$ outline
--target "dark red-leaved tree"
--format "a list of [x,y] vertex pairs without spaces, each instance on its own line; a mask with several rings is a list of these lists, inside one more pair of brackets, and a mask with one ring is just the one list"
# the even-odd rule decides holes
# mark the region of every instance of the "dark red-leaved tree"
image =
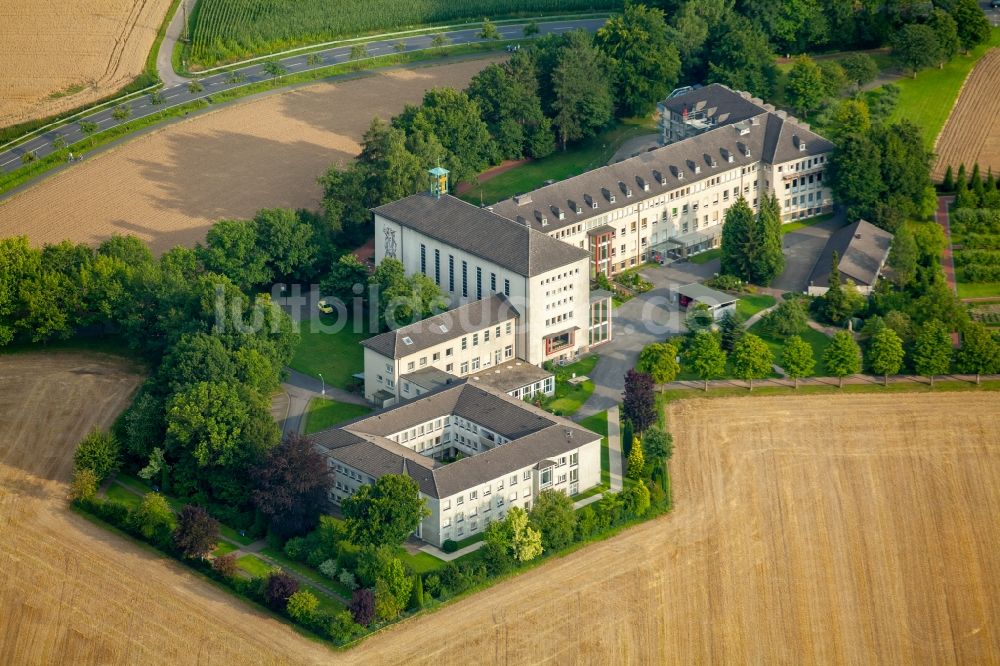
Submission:
[[374,593],[371,589],[365,588],[359,588],[354,590],[351,601],[348,606],[348,608],[357,624],[364,626],[368,626],[374,621],[375,615],[375,600]]
[[276,447],[269,452],[263,463],[253,470],[254,491],[253,500],[258,510],[269,518],[271,531],[284,538],[306,533],[316,526],[332,482],[328,468],[322,456],[315,451],[309,439],[299,434],[290,434]]
[[654,388],[653,379],[647,374],[630,369],[625,376],[625,384],[623,396],[622,416],[631,422],[635,432],[640,433],[644,431],[656,421]]
[[269,575],[265,592],[266,600],[271,607],[277,610],[283,610],[285,607],[289,598],[299,590],[299,582],[284,572],[274,572]]
[[192,505],[184,505],[178,517],[178,526],[174,534],[174,543],[177,549],[186,556],[193,558],[203,557],[216,548],[219,540],[219,522],[208,514],[204,508]]

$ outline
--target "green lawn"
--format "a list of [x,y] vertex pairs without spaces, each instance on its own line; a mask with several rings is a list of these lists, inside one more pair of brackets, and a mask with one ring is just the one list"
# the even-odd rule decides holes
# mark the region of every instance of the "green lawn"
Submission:
[[242,536],[239,532],[228,526],[220,524],[220,534],[228,540],[244,545],[248,545],[254,542],[254,539],[246,536]]
[[920,71],[915,78],[907,76],[895,82],[900,89],[898,103],[891,116],[890,121],[907,119],[917,124],[921,129],[925,144],[930,148],[943,127],[954,105],[963,82],[976,63],[991,47],[1000,46],[1000,28],[993,28],[988,42],[972,50],[969,55],[957,55],[941,69],[933,68]]
[[564,151],[558,150],[548,157],[518,166],[470,189],[460,197],[467,201],[476,204],[482,203],[491,204],[519,193],[531,191],[543,186],[546,180],[560,181],[606,164],[618,148],[627,140],[653,131],[645,120],[627,119],[621,123]]
[[[322,375],[327,384],[344,389],[352,382],[352,375],[364,371],[363,350],[359,343],[370,336],[362,324],[357,332],[352,319],[338,332],[329,332],[314,330],[310,322],[303,322],[300,327],[301,340],[290,365],[294,369],[314,377]],[[336,322],[335,315],[320,315],[320,323],[332,327]]]
[[143,498],[117,483],[112,483],[108,488],[106,494],[107,498],[119,501],[131,507],[137,507],[141,502]]
[[585,428],[602,435],[601,448],[601,467],[602,471],[601,478],[602,484],[606,485],[610,483],[610,452],[607,435],[608,433],[608,415],[606,411],[602,411],[579,421],[579,425]]
[[607,491],[609,490],[609,484],[603,482],[586,491],[572,496],[572,500],[575,502],[582,500]]
[[833,213],[828,213],[803,220],[786,223],[781,226],[781,234],[783,235],[807,227],[814,225],[827,220],[833,217]]
[[[419,552],[415,554],[411,554],[404,548],[398,548],[397,555],[401,562],[409,567],[414,573],[421,574],[436,571],[444,567],[446,562],[424,552]],[[481,540],[483,535],[477,535],[476,540]]]
[[[822,357],[831,340],[828,336],[809,327],[800,337],[812,346],[814,358],[816,362],[812,376],[828,376],[826,367]],[[748,330],[761,337],[771,350],[776,364],[780,365],[784,341],[761,332],[760,321]]]
[[357,417],[370,413],[371,409],[366,406],[340,402],[324,398],[313,398],[308,405],[306,416],[306,433],[311,434]]
[[212,554],[217,557],[219,557],[233,552],[239,549],[235,546],[227,541],[219,541],[216,549],[212,551]]
[[959,298],[980,298],[985,297],[1000,296],[1000,282],[984,283],[971,283],[957,282],[957,289]]
[[594,388],[593,382],[587,381],[576,384],[569,383],[570,378],[590,375],[598,360],[598,355],[591,355],[573,363],[563,366],[554,365],[553,370],[556,379],[556,383],[554,396],[545,400],[542,405],[546,410],[564,416],[569,416],[577,411],[593,392]]
[[746,319],[764,309],[771,307],[777,302],[773,296],[762,294],[742,296],[737,302],[736,308],[739,315]]
[[253,576],[265,576],[269,574],[272,568],[270,564],[253,555],[246,555],[236,559],[236,565],[248,573]]
[[721,248],[716,248],[710,250],[704,251],[688,257],[688,261],[691,263],[701,265],[718,258],[721,256]]

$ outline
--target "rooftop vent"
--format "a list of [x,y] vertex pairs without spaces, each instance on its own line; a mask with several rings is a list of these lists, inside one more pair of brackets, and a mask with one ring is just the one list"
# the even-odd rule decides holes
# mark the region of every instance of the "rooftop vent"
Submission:
[[751,126],[755,126],[759,125],[759,117],[755,116],[751,118]]
[[519,206],[526,204],[531,203],[532,199],[530,194],[522,194],[520,195],[515,195],[513,198],[515,204]]

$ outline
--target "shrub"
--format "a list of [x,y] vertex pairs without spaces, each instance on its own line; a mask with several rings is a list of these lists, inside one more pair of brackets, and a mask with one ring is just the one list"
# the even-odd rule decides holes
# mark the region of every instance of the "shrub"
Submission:
[[596,514],[594,509],[590,504],[577,511],[577,520],[575,534],[577,540],[585,540],[596,534],[599,526]]
[[120,447],[116,438],[111,434],[94,429],[80,442],[74,454],[74,469],[88,468],[93,470],[97,478],[98,484],[104,480],[118,469],[120,464]]
[[641,517],[649,510],[651,501],[650,496],[650,492],[644,484],[640,482],[629,488],[624,490],[621,494],[624,510],[630,515],[636,517]]
[[715,289],[737,291],[743,287],[743,281],[738,277],[730,275],[721,275],[704,282],[705,285]]
[[237,577],[239,570],[236,563],[236,558],[235,554],[230,553],[216,558],[212,561],[212,569],[225,578],[233,578]]
[[338,577],[340,583],[352,591],[358,588],[355,575],[346,569],[343,569]]
[[477,551],[481,560],[484,564],[489,575],[494,577],[503,575],[513,570],[516,563],[508,550],[499,544],[491,542],[487,542]]
[[178,526],[174,534],[174,544],[181,553],[188,557],[202,557],[215,548],[219,538],[219,522],[210,516],[204,508],[192,505],[185,505],[179,515]]
[[171,544],[173,533],[177,525],[175,516],[163,495],[156,493],[147,493],[138,507],[129,513],[129,526],[136,533],[155,545],[165,548]]
[[456,552],[458,549],[458,543],[451,539],[449,539],[444,541],[442,545],[442,550],[446,553],[450,554]]
[[311,625],[315,618],[319,607],[319,601],[315,595],[308,590],[298,590],[289,596],[285,607],[290,618],[303,625]]
[[364,632],[364,628],[356,622],[350,611],[344,610],[334,615],[330,623],[329,630],[329,634],[332,640],[338,644],[342,645],[349,642]]
[[413,576],[410,600],[408,607],[409,610],[418,611],[423,608],[424,602],[424,598],[422,577],[418,574]]
[[299,584],[297,580],[284,572],[278,570],[273,572],[267,577],[265,589],[264,593],[266,602],[273,608],[280,610],[285,608],[290,597],[297,592],[299,588]]
[[298,561],[304,560],[307,544],[305,537],[293,537],[286,542],[283,549],[285,554],[291,559]]
[[424,579],[424,586],[425,596],[429,595],[433,597],[440,595],[441,587],[440,577],[436,574],[429,574]]
[[94,501],[91,506],[98,517],[113,525],[130,531],[129,518],[130,520],[130,511],[129,506],[122,502],[117,500],[108,500],[104,501]]
[[362,626],[368,626],[374,621],[375,615],[375,596],[373,590],[366,588],[360,588],[354,590],[351,601],[348,606],[348,608],[355,622]]
[[331,579],[335,579],[337,574],[337,564],[335,560],[331,559],[327,559],[318,566],[318,570],[323,574]]
[[96,495],[98,487],[98,481],[95,472],[89,468],[84,468],[75,470],[72,483],[70,489],[70,499],[77,501],[87,502],[93,499]]

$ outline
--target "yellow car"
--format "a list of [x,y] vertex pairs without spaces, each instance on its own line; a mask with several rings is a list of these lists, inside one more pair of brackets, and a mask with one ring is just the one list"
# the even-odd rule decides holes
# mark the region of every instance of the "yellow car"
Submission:
[[331,314],[334,310],[332,305],[328,304],[326,300],[320,300],[318,303],[318,307],[319,311],[325,314]]

